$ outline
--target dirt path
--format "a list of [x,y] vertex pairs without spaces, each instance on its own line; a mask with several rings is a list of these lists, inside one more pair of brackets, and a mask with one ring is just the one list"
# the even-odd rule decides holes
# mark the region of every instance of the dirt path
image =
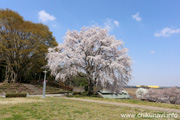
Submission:
[[95,100],[88,99],[74,98],[70,98],[64,97],[65,99],[74,100],[87,102],[91,102],[103,104],[107,104],[112,105],[121,106],[132,107],[146,109],[155,110],[167,112],[180,113],[180,110],[176,109],[164,108],[151,106],[139,105],[124,103],[110,102],[105,101]]

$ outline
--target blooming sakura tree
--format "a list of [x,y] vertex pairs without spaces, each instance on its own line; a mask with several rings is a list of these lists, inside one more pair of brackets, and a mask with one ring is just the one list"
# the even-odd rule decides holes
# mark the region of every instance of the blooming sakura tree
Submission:
[[[51,74],[55,76],[57,80],[65,81],[68,76],[74,76],[79,75],[87,78],[88,82],[88,93],[89,95],[93,94],[93,86],[100,86],[109,90],[113,91],[117,93],[121,91],[123,87],[128,83],[129,79],[131,79],[131,66],[132,62],[130,57],[127,54],[128,49],[123,48],[123,42],[119,40],[116,40],[115,36],[110,36],[107,30],[96,26],[91,27],[83,27],[79,32],[75,30],[67,32],[64,38],[64,43],[59,45],[54,48],[49,48],[49,51],[47,55],[48,65],[51,71]],[[83,75],[80,73],[84,73]]]
[[144,95],[148,92],[148,89],[142,88],[138,88],[136,91],[136,97],[139,99],[144,99]]
[[180,104],[180,90],[176,87],[170,87],[172,88],[168,88],[161,90],[154,90],[152,89],[148,90],[148,92],[143,95],[144,99],[146,99],[150,101],[156,102],[167,103],[176,104]]

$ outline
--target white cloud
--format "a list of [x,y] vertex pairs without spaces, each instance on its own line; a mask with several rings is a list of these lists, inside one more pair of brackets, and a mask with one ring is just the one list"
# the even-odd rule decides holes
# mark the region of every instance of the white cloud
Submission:
[[153,50],[149,53],[154,54],[156,52]]
[[110,19],[106,19],[106,21],[104,23],[104,28],[108,30],[108,31],[112,31],[115,27],[119,27],[119,22],[116,20]]
[[119,22],[115,20],[114,21],[114,25],[117,27],[119,27]]
[[180,29],[170,28],[167,27],[163,29],[158,33],[154,33],[154,36],[157,37],[162,37],[160,36],[165,37],[169,37],[172,35],[170,34],[180,33]]
[[139,22],[142,21],[142,17],[141,19],[140,15],[138,11],[135,15],[132,15],[132,18]]
[[50,21],[54,21],[56,18],[52,15],[48,14],[50,13],[45,12],[45,10],[41,10],[40,12],[39,10],[38,16],[40,21],[45,22]]

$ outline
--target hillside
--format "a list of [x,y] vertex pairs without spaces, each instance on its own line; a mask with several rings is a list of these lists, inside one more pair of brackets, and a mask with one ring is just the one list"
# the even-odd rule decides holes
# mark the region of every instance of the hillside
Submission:
[[[7,84],[0,83],[0,95],[4,94],[5,93],[28,93],[33,95],[42,94],[43,90],[43,85],[35,85],[31,84],[17,83],[5,83]],[[58,87],[46,86],[46,93],[49,94],[55,94],[68,92],[68,91],[61,87]]]

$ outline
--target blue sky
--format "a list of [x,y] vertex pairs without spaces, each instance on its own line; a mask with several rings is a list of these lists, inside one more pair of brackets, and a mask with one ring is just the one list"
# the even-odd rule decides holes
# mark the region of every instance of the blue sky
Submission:
[[129,54],[133,60],[133,77],[129,84],[130,85],[148,85],[171,86],[180,86],[180,6],[180,1],[178,0],[119,0],[0,0],[0,8],[8,8],[13,10],[17,12],[27,20],[38,23],[41,22],[49,26],[50,29],[58,42],[58,43],[62,43],[64,37],[67,30],[80,30],[84,26],[88,26],[97,25],[101,26],[110,30],[110,35],[115,35],[117,39],[122,39],[125,43],[125,47],[129,49]]

